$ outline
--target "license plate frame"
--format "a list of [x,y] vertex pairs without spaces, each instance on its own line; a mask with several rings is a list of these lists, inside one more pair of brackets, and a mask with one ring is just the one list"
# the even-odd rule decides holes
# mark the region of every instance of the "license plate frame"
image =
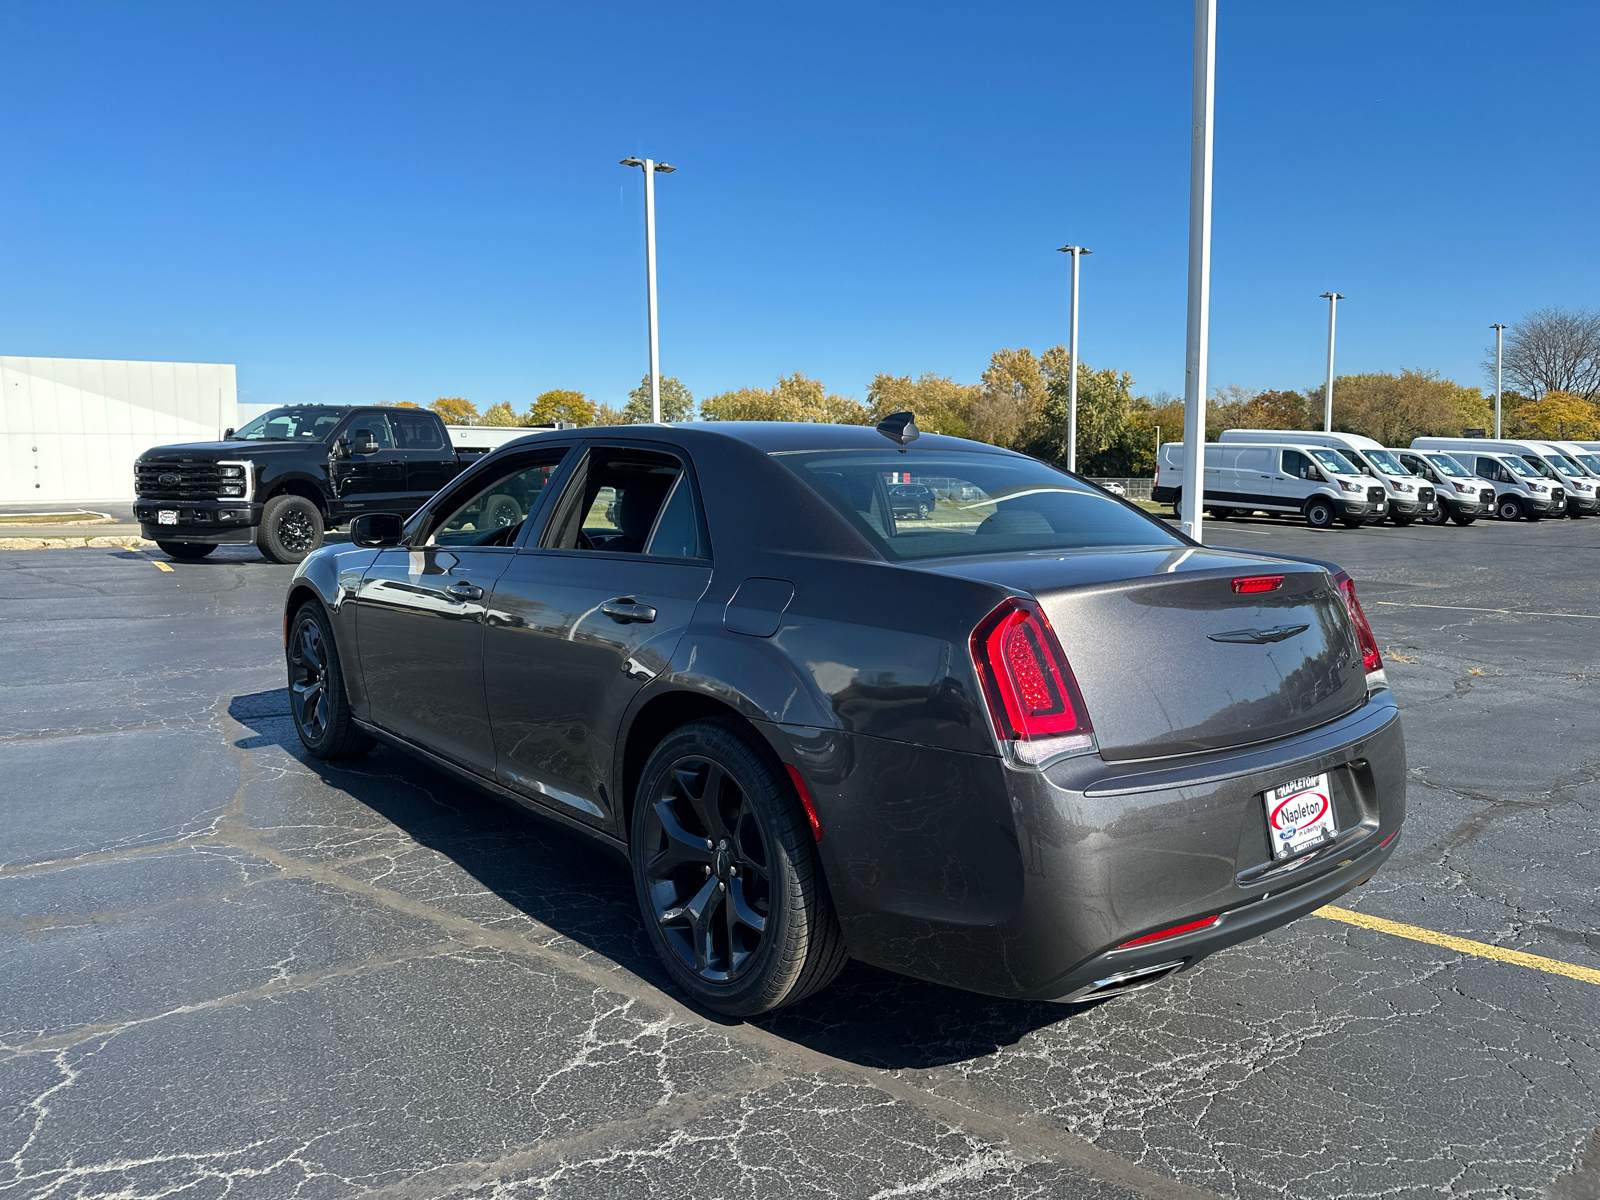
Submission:
[[177,525],[179,522],[179,515],[177,510],[158,510],[157,515],[157,525]]
[[1339,832],[1332,799],[1331,773],[1324,772],[1313,775],[1300,777],[1264,791],[1262,795],[1269,844],[1274,859],[1279,861],[1300,855],[1335,840]]

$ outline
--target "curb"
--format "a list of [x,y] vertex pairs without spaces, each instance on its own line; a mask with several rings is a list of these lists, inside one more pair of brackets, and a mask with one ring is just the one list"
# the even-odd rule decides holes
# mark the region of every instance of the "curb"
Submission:
[[0,538],[0,550],[20,550],[90,547],[140,548],[157,545],[152,541],[148,541],[137,535],[105,536],[86,535],[82,537],[48,537],[42,538],[8,537]]

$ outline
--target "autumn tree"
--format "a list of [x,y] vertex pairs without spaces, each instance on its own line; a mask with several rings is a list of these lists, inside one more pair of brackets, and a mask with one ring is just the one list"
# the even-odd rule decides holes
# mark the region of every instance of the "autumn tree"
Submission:
[[475,405],[465,398],[438,398],[429,406],[431,410],[440,416],[447,425],[461,425],[470,426],[479,423],[480,417]]
[[958,384],[949,377],[927,372],[914,380],[909,376],[897,377],[882,373],[875,376],[868,390],[867,404],[869,421],[874,423],[895,412],[913,411],[919,430],[961,437],[968,437],[968,412],[982,390],[979,386]]
[[702,417],[707,420],[757,420],[849,424],[865,424],[868,420],[867,408],[851,398],[828,393],[822,383],[795,372],[792,376],[780,377],[772,389],[749,388],[723,393],[705,400],[701,405]]
[[1521,401],[1513,410],[1514,437],[1519,434],[1559,441],[1590,440],[1600,436],[1600,404],[1571,392],[1561,391],[1547,391],[1538,401]]
[[[1503,339],[1503,374],[1518,390],[1537,400],[1552,391],[1575,394],[1589,402],[1600,396],[1600,312],[1549,307],[1530,314],[1510,327]],[[1495,355],[1491,344],[1483,367],[1493,379]]]
[[409,401],[379,401],[376,406],[383,407],[408,408],[415,409],[420,407],[417,403]]
[[553,389],[540,394],[535,400],[528,413],[524,423],[528,425],[545,425],[566,422],[580,426],[595,425],[596,407],[581,391],[559,389]]
[[1366,435],[1386,446],[1407,446],[1416,436],[1459,436],[1462,429],[1492,425],[1491,405],[1478,389],[1468,388],[1443,378],[1435,371],[1404,369],[1399,375],[1379,372],[1336,377],[1333,390],[1333,422],[1335,430]]
[[1040,362],[1029,348],[1016,350],[1002,349],[992,355],[990,365],[983,373],[980,392],[968,409],[968,437],[1010,448],[1034,419],[1046,396],[1047,388]]
[[481,419],[481,424],[485,426],[495,426],[499,427],[518,426],[522,424],[514,412],[509,402],[502,401],[489,407],[484,413]]
[[[1109,453],[1121,445],[1132,402],[1131,375],[1111,369],[1095,370],[1080,361],[1077,365],[1077,468],[1090,475],[1119,469],[1127,454]],[[1044,351],[1039,360],[1046,395],[1033,410],[1018,439],[1017,446],[1035,456],[1064,463],[1068,456],[1073,361],[1064,346],[1057,345]]]
[[[689,389],[676,377],[663,377],[660,382],[661,414],[663,423],[680,423],[694,420],[695,402]],[[638,424],[650,423],[652,416],[648,375],[645,375],[639,386],[629,392],[629,398],[622,410],[624,417],[623,423]]]

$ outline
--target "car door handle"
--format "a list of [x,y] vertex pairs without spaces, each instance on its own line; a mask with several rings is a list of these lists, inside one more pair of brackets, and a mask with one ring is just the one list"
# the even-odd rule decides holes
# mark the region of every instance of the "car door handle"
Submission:
[[620,624],[637,623],[650,623],[656,619],[657,611],[653,606],[637,602],[628,596],[608,601],[600,605],[600,611]]
[[463,600],[480,600],[484,595],[484,588],[472,583],[464,581],[450,585],[444,589],[447,595]]

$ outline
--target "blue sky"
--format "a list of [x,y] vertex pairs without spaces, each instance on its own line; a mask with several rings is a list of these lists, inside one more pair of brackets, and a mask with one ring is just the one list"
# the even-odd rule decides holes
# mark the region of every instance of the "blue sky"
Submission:
[[[662,365],[701,397],[799,370],[860,398],[876,371],[977,380],[993,349],[1066,340],[1066,241],[1086,243],[1081,349],[1087,363],[1131,371],[1139,390],[1182,392],[1192,6],[1161,3],[692,5],[5,3],[0,100],[0,354],[237,362],[243,400],[343,402],[464,395],[483,405],[568,386],[616,404],[644,371],[642,180],[616,160],[645,153],[681,167],[658,186]],[[1318,292],[1340,290],[1340,372],[1424,367],[1477,386],[1489,324],[1545,305],[1596,306],[1599,90],[1591,82],[1600,6],[1587,4],[1220,2],[1211,383],[1300,388],[1322,378],[1326,312]]]

